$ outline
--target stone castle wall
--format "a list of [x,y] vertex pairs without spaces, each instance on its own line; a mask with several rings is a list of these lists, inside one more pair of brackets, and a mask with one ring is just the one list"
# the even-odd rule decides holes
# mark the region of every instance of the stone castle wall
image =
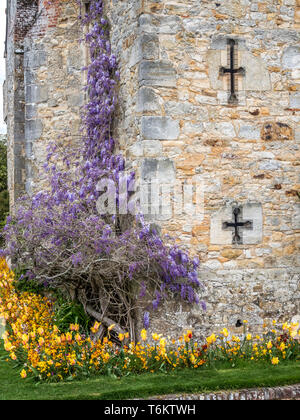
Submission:
[[[110,21],[112,49],[118,58],[121,76],[118,114],[115,119],[115,136],[119,141],[119,147],[126,157],[128,170],[134,168],[141,180],[148,182],[155,177],[169,184],[178,181],[185,183],[197,180],[204,186],[204,209],[193,216],[182,214],[178,216],[153,215],[149,218],[161,227],[162,232],[175,236],[177,243],[201,258],[201,278],[206,288],[203,297],[207,304],[207,312],[183,305],[165,307],[153,317],[152,327],[158,331],[194,327],[199,335],[226,325],[238,333],[237,320],[248,319],[259,329],[263,322],[272,319],[287,320],[300,314],[299,254],[300,206],[297,193],[300,189],[299,169],[300,119],[300,0],[230,1],[105,0],[106,13]],[[10,147],[10,164],[15,167],[10,180],[10,188],[15,190],[25,184],[29,191],[34,185],[38,167],[45,157],[48,142],[67,131],[66,137],[73,141],[78,132],[80,107],[85,99],[81,89],[85,80],[80,70],[86,59],[86,54],[78,43],[82,33],[76,19],[78,11],[70,0],[39,3],[39,11],[21,43],[24,53],[22,58],[24,110],[20,112],[24,131],[19,144],[14,133],[16,125],[16,105],[8,105],[8,115]],[[244,68],[235,78],[236,102],[230,101],[230,80],[220,69],[230,67],[230,40],[234,41],[234,69]],[[9,72],[7,80],[7,104],[15,94],[12,86],[20,66],[19,57],[10,50]],[[237,228],[241,239],[234,240],[233,229],[225,223],[234,223],[234,209],[240,209],[239,221],[250,221],[249,226]],[[15,49],[16,43],[10,34],[8,48]]]
[[[204,212],[191,217],[187,215],[171,216],[153,215],[151,219],[160,225],[163,233],[174,235],[179,243],[201,258],[201,277],[206,287],[205,298],[208,307],[205,314],[189,307],[165,308],[155,317],[154,328],[161,330],[161,318],[167,319],[168,328],[194,326],[201,333],[204,327],[228,325],[236,332],[240,331],[235,326],[238,320],[248,319],[258,328],[265,321],[275,318],[285,320],[299,314],[299,228],[300,203],[296,192],[300,189],[299,169],[300,117],[300,39],[299,0],[233,1],[137,1],[123,2],[107,1],[107,9],[111,22],[112,42],[121,66],[121,110],[117,131],[130,166],[134,167],[142,180],[149,181],[155,177],[164,182],[200,180],[204,183]],[[229,66],[229,50],[228,43],[231,38],[236,42],[234,61],[236,68],[243,67],[246,72],[236,77],[237,103],[229,103],[230,79],[220,74],[220,68]],[[232,222],[233,209],[239,207],[244,220],[248,219],[253,225],[251,230],[241,229],[242,243],[233,243],[232,229],[224,229],[223,222]]]
[[7,70],[5,93],[5,101],[7,105],[6,116],[8,127],[9,165],[9,182],[11,209],[13,208],[15,201],[24,191],[30,192],[40,186],[41,179],[41,166],[45,161],[47,150],[47,145],[52,141],[61,138],[65,142],[75,142],[78,138],[80,119],[80,109],[84,101],[84,75],[81,70],[85,63],[85,53],[84,48],[79,42],[83,35],[83,31],[77,18],[80,10],[74,1],[50,1],[45,0],[17,1],[8,1]]

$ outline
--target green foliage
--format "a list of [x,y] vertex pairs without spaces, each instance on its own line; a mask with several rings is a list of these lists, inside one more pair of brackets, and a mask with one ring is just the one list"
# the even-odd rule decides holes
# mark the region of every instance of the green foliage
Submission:
[[61,332],[65,332],[69,331],[70,324],[78,324],[82,333],[88,334],[89,329],[90,325],[90,317],[86,314],[82,305],[78,303],[66,300],[60,296],[56,298],[55,305],[55,324]]
[[239,368],[234,368],[219,366],[214,369],[203,369],[200,374],[198,370],[185,369],[174,373],[165,374],[161,373],[154,374],[148,373],[140,375],[134,375],[117,379],[110,377],[98,376],[92,379],[54,384],[44,383],[37,384],[32,378],[20,379],[19,369],[14,369],[14,363],[6,363],[7,355],[0,339],[0,400],[112,400],[120,400],[136,398],[144,398],[157,395],[180,394],[214,391],[273,386],[279,386],[300,383],[300,373],[299,362],[286,362],[279,366],[261,365],[246,363]]
[[23,279],[14,282],[14,286],[19,293],[26,292],[36,294],[43,294],[44,290],[45,290],[44,287],[39,284],[33,280],[29,280],[26,278],[21,278]]

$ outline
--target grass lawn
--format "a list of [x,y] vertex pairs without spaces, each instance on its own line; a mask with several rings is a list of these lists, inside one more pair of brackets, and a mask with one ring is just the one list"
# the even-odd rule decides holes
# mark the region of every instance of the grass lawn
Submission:
[[146,374],[118,379],[106,377],[98,377],[83,381],[66,382],[55,384],[37,384],[31,379],[22,380],[19,375],[19,371],[13,368],[13,363],[8,363],[3,360],[7,355],[1,344],[0,353],[0,400],[28,400],[88,399],[111,400],[137,398],[145,398],[152,395],[179,393],[191,393],[231,389],[285,385],[296,383],[300,383],[300,362],[288,362],[284,364],[275,366],[263,364],[259,366],[255,365],[246,365],[235,368],[221,368],[211,369],[205,368],[198,370],[185,370],[172,374]]

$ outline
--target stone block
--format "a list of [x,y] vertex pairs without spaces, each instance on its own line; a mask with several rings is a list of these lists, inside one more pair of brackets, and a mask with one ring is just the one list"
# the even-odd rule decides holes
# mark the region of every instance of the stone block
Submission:
[[236,42],[239,50],[246,50],[246,43],[245,39],[221,35],[217,35],[213,37],[212,42],[210,48],[213,50],[226,50],[228,46],[228,40],[233,38]]
[[43,67],[41,66],[47,65],[47,55],[45,51],[41,50],[32,50],[32,51],[25,53],[24,60],[24,67],[29,69]]
[[[241,227],[239,229],[239,233],[242,239],[241,243],[245,245],[257,244],[262,242],[263,231],[262,227],[263,217],[261,204],[257,203],[248,203],[240,207],[242,211],[242,221],[250,221],[252,224],[252,228],[248,229]],[[234,228],[228,228],[224,229],[224,222],[233,222],[233,215],[234,205],[229,205],[224,207],[212,214],[211,218],[210,239],[210,243],[213,245],[228,245],[233,244],[233,240]]]
[[84,101],[84,95],[80,93],[79,94],[73,93],[75,94],[72,94],[67,97],[68,105],[72,107],[79,107],[83,105]]
[[137,101],[137,106],[136,111],[139,112],[153,112],[158,111],[160,110],[159,99],[159,98],[155,93],[153,89],[147,87],[143,87],[139,89]]
[[176,175],[174,163],[171,159],[162,159],[158,161],[158,176],[159,182],[164,183],[166,184],[175,182],[176,178]]
[[245,90],[250,91],[264,91],[271,90],[271,84],[270,77],[269,73],[267,69],[267,64],[264,60],[260,58],[255,56],[247,51],[242,51],[241,54],[240,65],[246,69],[245,77],[243,77],[243,83]]
[[232,219],[232,206],[228,206],[222,208],[211,215],[210,236],[210,244],[215,245],[228,245],[232,244],[232,232],[223,229],[223,223]]
[[48,99],[48,86],[44,85],[43,86],[37,85],[30,85],[25,87],[25,99],[26,103],[30,104],[46,102]]
[[262,205],[257,203],[250,203],[243,206],[243,220],[249,220],[253,222],[253,229],[249,230],[244,228],[242,234],[243,236],[243,244],[258,244],[262,242],[263,234],[263,218]]
[[268,160],[261,162],[259,165],[259,170],[272,171],[279,170],[277,169],[281,168],[281,164],[279,161],[275,160]]
[[155,34],[144,34],[138,39],[139,44],[139,48],[142,59],[149,60],[157,60],[159,57],[159,40],[157,35]]
[[25,108],[25,113],[26,119],[31,119],[36,117],[37,115],[37,106],[34,104],[27,104]]
[[155,156],[160,156],[162,153],[162,145],[160,141],[158,140],[145,140],[141,142],[143,147],[143,152],[145,156],[150,156],[148,157]]
[[239,133],[239,137],[243,139],[255,140],[259,140],[260,138],[260,128],[256,125],[242,125],[240,128]]
[[261,136],[262,140],[269,141],[276,141],[293,140],[294,136],[293,134],[293,130],[288,124],[279,122],[276,123],[272,122],[265,122],[261,130]]
[[25,137],[26,141],[32,141],[37,139],[41,137],[43,130],[43,124],[41,120],[37,119],[35,120],[30,120],[26,121],[25,128]]
[[300,228],[300,204],[295,204],[294,207],[294,214],[292,218],[292,228],[296,230],[299,230]]
[[300,109],[300,92],[298,92],[290,94],[290,108],[295,108]]
[[141,176],[143,181],[150,181],[155,178],[157,177],[158,161],[157,159],[148,159],[150,158],[143,160],[141,168]]
[[163,140],[174,140],[178,139],[179,133],[180,133],[179,122],[167,117],[143,116],[141,124],[141,133],[144,139]]
[[295,130],[295,139],[297,143],[300,143],[300,127],[297,127]]
[[284,69],[300,69],[300,47],[294,46],[292,46],[285,49],[282,56],[282,65]]
[[177,34],[180,30],[181,20],[179,16],[163,16],[155,15],[155,16],[148,14],[142,14],[139,18],[139,26],[140,30],[149,33],[173,34]]
[[171,62],[167,61],[142,61],[139,67],[139,81],[141,85],[155,86],[168,87],[176,87],[176,71]]

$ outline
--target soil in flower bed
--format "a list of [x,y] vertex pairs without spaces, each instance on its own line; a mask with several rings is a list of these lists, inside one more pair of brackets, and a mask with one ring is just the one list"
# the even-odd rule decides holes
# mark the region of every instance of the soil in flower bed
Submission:
[[14,369],[13,361],[6,362],[7,355],[1,343],[0,356],[0,400],[56,400],[97,399],[102,400],[140,398],[144,398],[155,395],[182,393],[191,393],[259,387],[270,387],[300,383],[300,362],[288,362],[275,366],[264,364],[242,364],[234,368],[219,364],[214,369],[205,367],[196,370],[188,369],[169,374],[145,374],[128,376],[120,379],[101,376],[82,381],[63,382],[55,384],[42,383],[38,384],[31,378],[21,379],[18,369]]

